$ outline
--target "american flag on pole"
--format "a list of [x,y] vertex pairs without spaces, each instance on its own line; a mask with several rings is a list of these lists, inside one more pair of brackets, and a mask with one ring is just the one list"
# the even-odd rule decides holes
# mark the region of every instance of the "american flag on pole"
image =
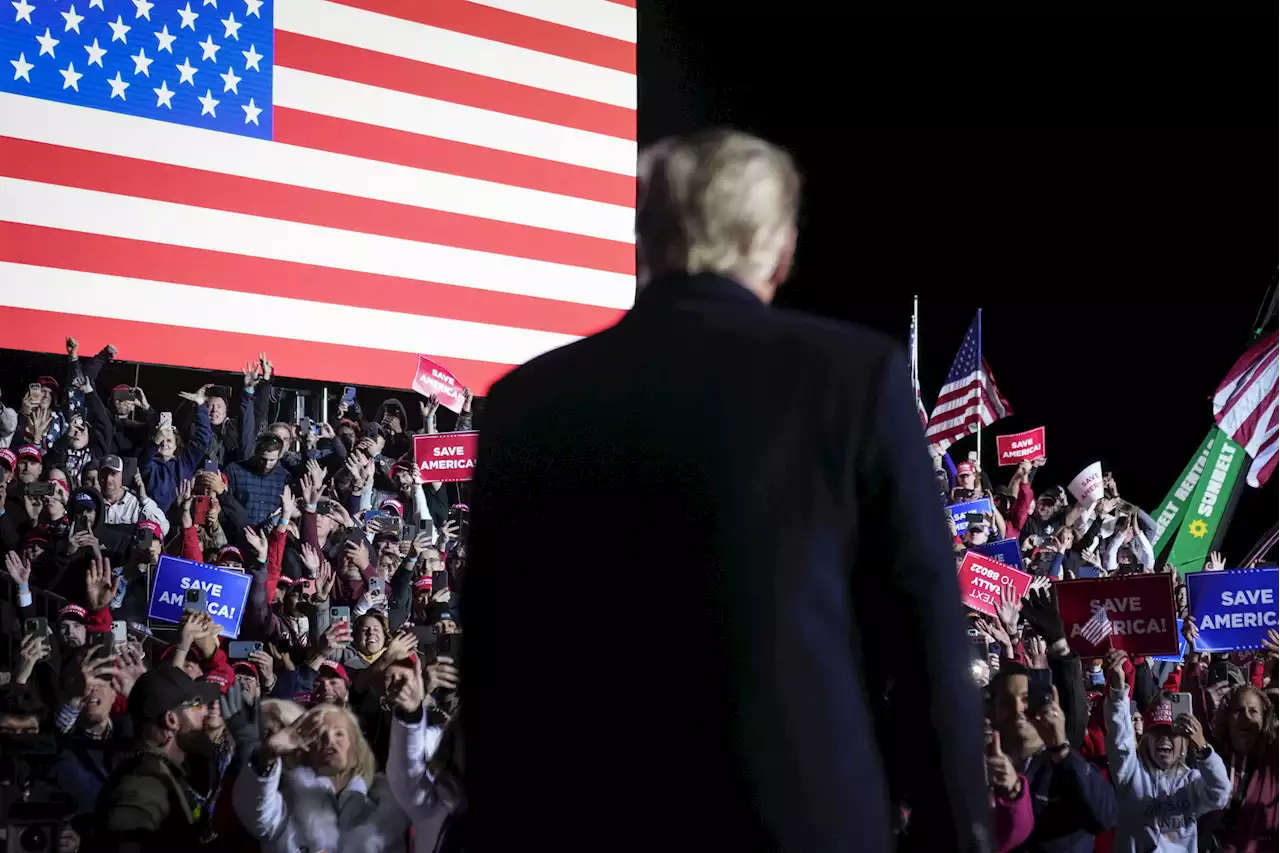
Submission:
[[0,15],[0,317],[4,347],[58,352],[66,335],[78,337],[86,350],[114,342],[128,360],[234,370],[250,354],[266,349],[281,375],[408,388],[420,353],[443,364],[480,393],[511,366],[613,323],[633,303],[636,133],[636,0],[12,0]]
[[926,437],[940,454],[961,438],[977,431],[980,423],[986,427],[1012,413],[1010,406],[1000,393],[989,368],[981,353],[981,309],[967,331],[926,426]]
[[1259,487],[1271,477],[1277,466],[1278,434],[1280,430],[1280,404],[1276,393],[1280,380],[1280,349],[1277,342],[1277,332],[1273,331],[1270,336],[1258,342],[1239,359],[1216,390],[1213,400],[1213,413],[1219,426],[1254,459],[1246,478],[1250,486]]
[[916,404],[922,426],[927,428],[928,420],[928,415],[922,400],[918,372],[918,307],[913,313],[910,329],[909,347],[910,371],[910,376]]
[[1081,636],[1091,644],[1095,646],[1101,645],[1102,641],[1113,633],[1113,625],[1104,607],[1095,609],[1090,619],[1085,622],[1081,629]]

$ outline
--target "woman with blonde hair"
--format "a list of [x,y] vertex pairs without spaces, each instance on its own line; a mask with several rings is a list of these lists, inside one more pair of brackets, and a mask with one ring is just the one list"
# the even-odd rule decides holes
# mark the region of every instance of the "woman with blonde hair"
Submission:
[[292,723],[267,736],[237,780],[234,794],[236,811],[248,831],[259,840],[264,853],[290,853],[302,849],[340,853],[403,853],[409,820],[392,795],[384,777],[376,772],[375,758],[354,714],[346,708],[324,704],[312,708]]
[[1277,717],[1275,707],[1264,692],[1252,684],[1243,684],[1236,687],[1227,695],[1214,719],[1211,738],[1226,760],[1230,785],[1230,796],[1224,811],[1205,821],[1202,830],[1211,835],[1217,846],[1210,848],[1228,853],[1258,853],[1277,850],[1280,803],[1280,754],[1277,750]]
[[1161,695],[1147,708],[1141,740],[1136,740],[1124,670],[1127,655],[1115,649],[1106,655],[1104,667],[1109,673],[1109,688],[1106,694],[1106,755],[1119,806],[1119,820],[1115,830],[1113,849],[1117,853],[1145,853],[1149,851],[1180,851],[1198,853],[1198,818],[1226,806],[1231,788],[1223,761],[1206,741],[1200,722],[1191,714],[1183,714],[1174,719],[1170,702]]

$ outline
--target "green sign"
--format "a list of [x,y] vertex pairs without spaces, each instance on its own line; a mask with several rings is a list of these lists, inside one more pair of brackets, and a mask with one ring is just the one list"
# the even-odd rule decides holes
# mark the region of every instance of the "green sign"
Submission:
[[1201,570],[1211,547],[1238,477],[1248,459],[1244,449],[1223,432],[1215,429],[1216,440],[1210,454],[1210,462],[1203,470],[1193,495],[1187,502],[1181,523],[1177,525],[1177,531],[1169,561],[1181,575]]
[[1191,459],[1158,509],[1150,514],[1156,522],[1156,539],[1152,544],[1154,553],[1158,556],[1177,532],[1189,499],[1195,490],[1220,432],[1215,425],[1201,443],[1199,449]]

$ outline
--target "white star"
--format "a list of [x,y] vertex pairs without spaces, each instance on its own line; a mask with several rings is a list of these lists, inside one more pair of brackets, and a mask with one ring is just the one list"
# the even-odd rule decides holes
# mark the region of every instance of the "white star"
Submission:
[[230,11],[228,18],[221,21],[225,28],[224,38],[229,37],[238,40],[238,31],[242,25],[234,20],[234,14]]
[[84,46],[89,55],[88,65],[96,64],[101,68],[103,67],[102,56],[107,53],[106,49],[101,48],[98,43],[98,39],[95,38],[93,44]]
[[186,82],[194,87],[194,76],[197,70],[195,66],[190,65],[189,59],[184,58],[184,63],[176,67],[180,74],[179,84]]
[[172,54],[172,43],[177,37],[168,33],[167,24],[162,27],[162,31],[153,33],[157,38],[159,43],[158,52],[168,51]]
[[260,71],[259,62],[263,55],[257,53],[255,47],[251,44],[250,51],[241,51],[246,61],[246,70],[253,69],[251,70]]
[[215,110],[220,101],[212,97],[211,90],[207,89],[206,95],[198,99],[202,106],[201,116],[208,114],[216,118]]
[[212,59],[216,62],[216,54],[220,47],[213,42],[211,34],[207,36],[205,42],[198,43],[201,48],[203,53],[202,57],[202,61]]
[[54,48],[60,41],[51,37],[49,28],[47,27],[44,36],[37,36],[36,39],[41,46],[38,56],[43,55],[47,52],[51,57],[55,57]]
[[95,6],[105,12],[103,0],[89,0],[89,8],[94,8]]
[[259,9],[263,4],[263,0],[245,0],[247,7],[246,15],[252,15],[260,18]]
[[31,12],[35,7],[27,3],[26,0],[17,0],[11,3],[17,11],[15,22],[23,20],[30,24],[32,23],[30,16]]
[[167,89],[167,83],[162,80],[162,84],[160,88],[154,88],[153,91],[158,97],[157,108],[161,106],[172,109],[171,100],[175,92]]
[[195,21],[200,15],[192,11],[190,6],[190,2],[187,2],[185,9],[177,10],[182,20],[180,25],[180,29],[190,27],[194,32],[195,28]]
[[114,79],[109,79],[106,81],[111,87],[111,94],[109,99],[119,96],[121,100],[126,100],[125,91],[130,85],[130,83],[122,79],[118,69]]
[[259,126],[258,116],[263,110],[255,106],[253,98],[250,98],[249,104],[242,106],[246,113],[245,124],[252,123]]
[[228,71],[224,74],[219,75],[224,81],[224,92],[230,91],[238,95],[237,84],[243,78],[235,77],[233,68],[229,67]]
[[212,5],[215,9],[217,8],[216,4],[216,0],[203,0],[202,7],[206,5]]
[[139,54],[131,57],[135,63],[135,76],[140,73],[149,78],[149,66],[155,60],[145,57],[144,49],[140,48]]
[[15,69],[14,80],[21,78],[30,83],[29,71],[35,66],[31,63],[26,62],[24,53],[20,53],[18,60],[9,60]]
[[135,18],[144,18],[150,21],[149,13],[155,4],[144,0],[132,0],[136,9]]
[[112,29],[112,42],[118,40],[123,43],[127,44],[126,34],[132,27],[124,24],[122,20],[122,16],[118,15],[116,22],[108,22],[108,26]]
[[73,30],[78,34],[80,34],[79,26],[80,22],[84,20],[84,16],[78,15],[75,11],[73,4],[69,11],[60,13],[64,18],[65,22],[64,32]]
[[72,88],[78,92],[78,80],[84,75],[75,71],[72,63],[69,62],[68,69],[58,71],[64,76],[64,84],[63,89]]

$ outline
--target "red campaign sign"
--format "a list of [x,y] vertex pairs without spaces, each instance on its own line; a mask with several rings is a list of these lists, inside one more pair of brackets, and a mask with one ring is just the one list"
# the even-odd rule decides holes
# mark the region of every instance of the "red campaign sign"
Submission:
[[478,432],[467,431],[414,436],[414,456],[419,482],[459,482],[473,479],[477,454]]
[[[1172,574],[1167,573],[1153,574],[1134,574],[1104,578],[1063,581],[1053,584],[1058,596],[1059,608],[1070,648],[1083,657],[1101,657],[1112,647],[1137,655],[1177,655],[1179,647],[1179,637],[1175,615]],[[1082,635],[1082,629],[1098,608],[1105,608],[1113,631],[1096,645]]]
[[411,389],[424,396],[436,395],[441,405],[455,413],[460,413],[464,402],[463,383],[454,376],[449,370],[425,357],[420,355],[416,372]]
[[999,466],[1011,466],[1040,457],[1045,456],[1045,427],[1040,427],[1035,429],[1009,435],[996,437]]
[[963,605],[990,616],[996,616],[996,605],[1000,599],[1000,591],[1009,582],[1013,583],[1018,600],[1022,599],[1033,579],[1031,575],[1011,567],[1003,563],[972,551],[967,551],[957,573]]

